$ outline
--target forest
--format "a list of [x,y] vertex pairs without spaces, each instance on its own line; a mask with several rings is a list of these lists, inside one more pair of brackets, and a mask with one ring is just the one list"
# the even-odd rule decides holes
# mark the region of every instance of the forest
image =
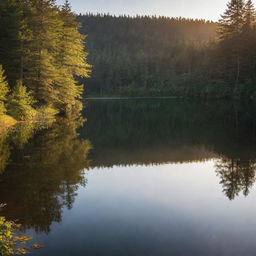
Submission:
[[80,34],[79,30],[80,24],[76,21],[76,16],[71,10],[70,4],[66,1],[63,6],[57,6],[56,1],[52,0],[46,1],[42,0],[2,0],[0,3],[0,115],[7,114],[18,120],[42,119],[43,117],[59,113],[64,114],[81,110],[81,104],[79,100],[82,94],[83,86],[78,84],[75,78],[78,76],[88,77],[90,72],[90,66],[86,60],[87,54],[84,49],[84,36]]
[[88,62],[94,66],[91,79],[82,81],[87,84],[86,89],[86,95],[93,96],[172,96],[218,98],[254,98],[256,94],[255,88],[256,62],[256,32],[255,11],[252,1],[232,0],[228,3],[227,9],[223,14],[218,22],[180,18],[138,16],[136,17],[86,14],[77,16],[82,25],[81,32],[87,35],[87,49],[89,53]]
[[74,14],[67,0],[63,6],[58,6],[55,0],[46,1],[42,0],[1,0],[0,8],[0,116],[7,114],[17,120],[40,119],[50,115],[67,114],[74,111],[78,113],[82,108],[81,98],[89,96],[169,96],[188,97],[253,99],[256,95],[255,79],[256,73],[256,14],[254,6],[251,0],[231,0],[218,23],[197,19],[173,18],[154,16],[113,16],[106,14]]

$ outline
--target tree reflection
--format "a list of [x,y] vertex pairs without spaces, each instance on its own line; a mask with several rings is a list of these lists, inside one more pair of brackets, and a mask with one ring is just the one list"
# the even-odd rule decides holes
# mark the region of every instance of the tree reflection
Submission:
[[9,159],[10,155],[10,147],[8,146],[7,139],[7,131],[2,131],[0,138],[0,174],[4,172],[5,169]]
[[240,192],[243,192],[244,196],[248,196],[250,190],[254,184],[256,179],[256,160],[249,160],[233,159],[223,158],[218,160],[216,164],[216,173],[221,179],[220,183],[223,187],[223,191],[228,198],[232,200],[237,196],[239,196]]
[[[248,195],[255,181],[256,157],[256,123],[255,119],[256,105],[237,105],[232,102],[204,103],[186,101],[152,100],[136,101],[114,101],[108,102],[100,101],[90,103],[84,115],[89,119],[84,128],[77,131],[83,121],[71,117],[67,118],[59,118],[56,122],[42,125],[33,123],[23,124],[10,134],[2,133],[0,137],[0,172],[4,173],[0,177],[0,202],[7,203],[4,213],[10,220],[19,219],[24,228],[33,228],[38,231],[49,232],[52,222],[61,222],[63,207],[72,208],[79,186],[86,186],[86,179],[83,172],[90,166],[95,167],[122,165],[147,165],[167,163],[179,163],[201,161],[212,159],[219,159],[216,164],[216,171],[220,179],[224,194],[231,200],[241,193]],[[87,138],[94,144],[94,151],[92,146]],[[89,159],[93,160],[92,164]]]
[[161,99],[148,99],[146,100],[98,101],[91,101],[85,111],[89,121],[82,133],[92,141],[94,148],[91,155],[93,167],[111,167],[117,165],[147,165],[169,163],[178,163],[204,161],[211,159],[219,159],[216,165],[216,171],[221,180],[224,193],[228,198],[233,199],[242,191],[247,196],[255,180],[256,144],[256,102],[215,101],[203,102],[197,101]]
[[92,146],[88,140],[84,139],[79,139],[77,129],[81,124],[81,120],[69,118],[60,118],[57,122],[53,123],[49,129],[39,129],[36,136],[30,136],[36,131],[29,127],[20,127],[12,136],[8,144],[9,148],[6,154],[9,152],[10,158],[0,181],[0,201],[8,204],[3,213],[9,220],[18,219],[24,228],[33,228],[37,231],[49,232],[52,222],[61,222],[62,208],[65,207],[71,209],[75,198],[77,189],[81,185],[85,186],[86,182],[83,170],[89,168],[90,162],[88,159],[88,154]]

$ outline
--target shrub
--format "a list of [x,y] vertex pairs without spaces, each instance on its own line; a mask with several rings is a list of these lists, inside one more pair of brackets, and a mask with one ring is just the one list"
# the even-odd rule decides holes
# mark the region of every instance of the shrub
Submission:
[[32,106],[35,102],[35,101],[31,95],[27,90],[25,86],[24,87],[20,81],[19,80],[14,88],[12,93],[9,98],[8,107],[8,113],[9,113],[15,118],[19,120],[23,120],[32,119],[37,113],[37,112]]

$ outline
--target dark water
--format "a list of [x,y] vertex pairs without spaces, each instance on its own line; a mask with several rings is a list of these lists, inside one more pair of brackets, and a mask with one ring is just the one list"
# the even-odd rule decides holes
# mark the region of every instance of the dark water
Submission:
[[71,118],[61,118],[45,127],[25,123],[11,133],[0,136],[0,202],[8,204],[0,214],[11,220],[19,220],[25,233],[34,237],[33,242],[45,244],[44,249],[32,251],[32,255],[63,256],[76,255],[105,256],[112,255],[165,256],[245,255],[256,255],[256,190],[254,185],[256,178],[256,106],[252,103],[230,102],[201,102],[165,99],[95,100],[88,101],[83,115],[88,119],[82,128],[81,122]]

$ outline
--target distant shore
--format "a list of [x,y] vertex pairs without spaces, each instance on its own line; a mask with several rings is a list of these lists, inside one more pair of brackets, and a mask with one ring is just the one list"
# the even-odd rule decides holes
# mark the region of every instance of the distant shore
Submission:
[[182,97],[169,96],[165,96],[153,97],[154,96],[150,97],[151,96],[145,97],[124,97],[126,96],[122,97],[107,97],[105,96],[101,97],[97,96],[99,97],[86,97],[82,100],[117,100],[134,99],[177,99]]

